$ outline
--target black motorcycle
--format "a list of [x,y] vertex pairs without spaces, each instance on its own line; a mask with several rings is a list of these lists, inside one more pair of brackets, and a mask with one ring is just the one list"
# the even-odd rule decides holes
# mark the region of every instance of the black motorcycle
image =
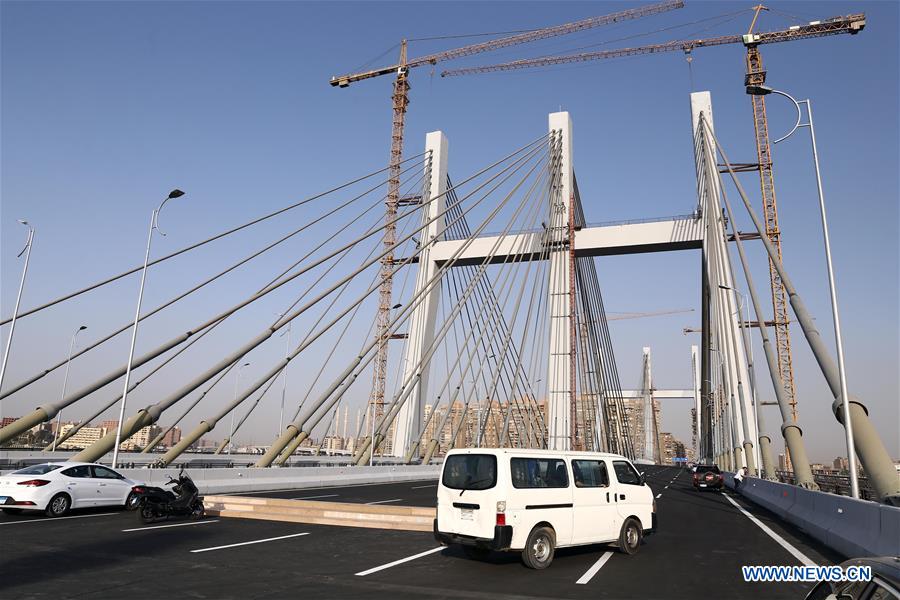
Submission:
[[177,479],[170,477],[166,485],[173,485],[172,491],[157,487],[135,486],[131,493],[136,499],[129,503],[129,509],[136,509],[141,522],[146,524],[173,516],[189,517],[193,519],[201,519],[205,514],[203,500],[195,484],[182,468]]

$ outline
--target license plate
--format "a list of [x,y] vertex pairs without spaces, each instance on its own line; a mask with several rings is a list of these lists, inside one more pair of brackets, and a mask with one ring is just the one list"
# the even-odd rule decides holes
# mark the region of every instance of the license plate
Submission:
[[700,485],[700,487],[705,487],[708,485],[704,483],[702,483],[698,485]]
[[474,509],[461,509],[461,520],[474,521]]

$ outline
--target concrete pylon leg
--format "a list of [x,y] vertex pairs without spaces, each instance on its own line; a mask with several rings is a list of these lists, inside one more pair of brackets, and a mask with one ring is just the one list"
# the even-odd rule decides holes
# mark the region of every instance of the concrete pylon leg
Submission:
[[548,400],[548,448],[555,450],[570,450],[572,393],[570,376],[571,360],[571,325],[569,255],[567,242],[568,238],[569,207],[574,193],[572,151],[572,122],[567,111],[549,114],[549,124],[551,145],[561,141],[561,157],[558,163],[551,161],[552,169],[559,171],[550,173],[551,182],[548,230],[551,247],[548,252],[549,270],[547,293],[547,307],[549,311],[548,374],[546,379]]
[[254,467],[266,467],[270,466],[273,460],[277,457],[279,452],[289,443],[290,443],[299,432],[298,428],[292,423],[287,426],[284,431],[257,462]]
[[438,441],[433,439],[429,443],[423,457],[422,464],[428,464],[432,458],[434,454],[438,448]]
[[[867,408],[850,395],[850,413],[854,435],[854,440],[856,451],[860,458],[870,482],[878,495],[880,500],[900,507],[900,475],[894,467],[890,460],[889,455],[872,423],[868,416]],[[843,409],[841,400],[836,398],[832,406],[836,418],[843,424]]]
[[203,421],[193,430],[181,439],[180,442],[168,450],[157,462],[157,464],[164,466],[169,464],[182,453],[205,434],[209,432],[211,428],[209,424]]
[[734,464],[732,467],[735,471],[743,465],[742,449],[739,447],[735,447],[733,451],[734,459]]
[[743,445],[744,455],[746,458],[746,462],[749,474],[755,474],[756,470],[755,458],[755,454],[752,443],[746,440]]
[[309,437],[309,433],[301,431],[288,445],[282,452],[274,462],[274,464],[281,466],[287,463],[287,462],[297,449]]
[[409,381],[414,388],[397,413],[390,453],[396,457],[404,457],[422,421],[422,411],[428,392],[430,363],[422,365],[423,357],[433,343],[438,306],[442,293],[440,284],[429,286],[438,271],[438,266],[431,258],[431,247],[443,239],[445,226],[443,214],[445,210],[448,173],[448,139],[441,131],[427,133],[425,148],[428,158],[425,167],[425,173],[428,178],[423,195],[422,222],[427,224],[421,233],[418,270],[413,297],[417,297],[428,287],[421,301],[413,308],[408,325],[408,337],[403,360],[403,369],[400,381]]
[[214,455],[218,455],[222,453],[222,452],[227,446],[230,442],[231,441],[230,437],[227,437],[223,439],[223,440],[217,448],[214,453]]
[[806,489],[819,490],[818,486],[815,482],[806,451],[802,439],[802,431],[798,426],[791,424],[784,424],[782,427],[782,433],[791,458],[794,472],[795,484]]
[[762,467],[761,477],[770,480],[776,480],[775,471],[771,447],[771,439],[766,435],[761,435],[759,438]]

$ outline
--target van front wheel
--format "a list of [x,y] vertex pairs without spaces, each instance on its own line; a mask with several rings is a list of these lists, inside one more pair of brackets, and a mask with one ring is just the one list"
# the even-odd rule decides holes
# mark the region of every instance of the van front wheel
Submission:
[[634,518],[628,518],[623,524],[618,543],[619,550],[625,554],[633,555],[638,552],[641,544],[643,532],[640,523]]
[[555,533],[550,527],[537,527],[531,531],[526,542],[525,547],[522,553],[522,560],[527,567],[534,569],[543,569],[548,567],[551,563],[553,559],[555,550]]

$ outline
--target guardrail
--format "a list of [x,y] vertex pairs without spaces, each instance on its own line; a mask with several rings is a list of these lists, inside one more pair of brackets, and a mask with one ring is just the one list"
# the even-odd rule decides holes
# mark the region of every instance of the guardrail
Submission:
[[[847,557],[900,555],[900,508],[879,503],[820,491],[812,491],[789,484],[747,477],[740,486],[739,493],[750,501],[771,511],[783,520],[794,525],[835,551]],[[725,477],[727,487],[734,489],[733,474],[727,473]]]

